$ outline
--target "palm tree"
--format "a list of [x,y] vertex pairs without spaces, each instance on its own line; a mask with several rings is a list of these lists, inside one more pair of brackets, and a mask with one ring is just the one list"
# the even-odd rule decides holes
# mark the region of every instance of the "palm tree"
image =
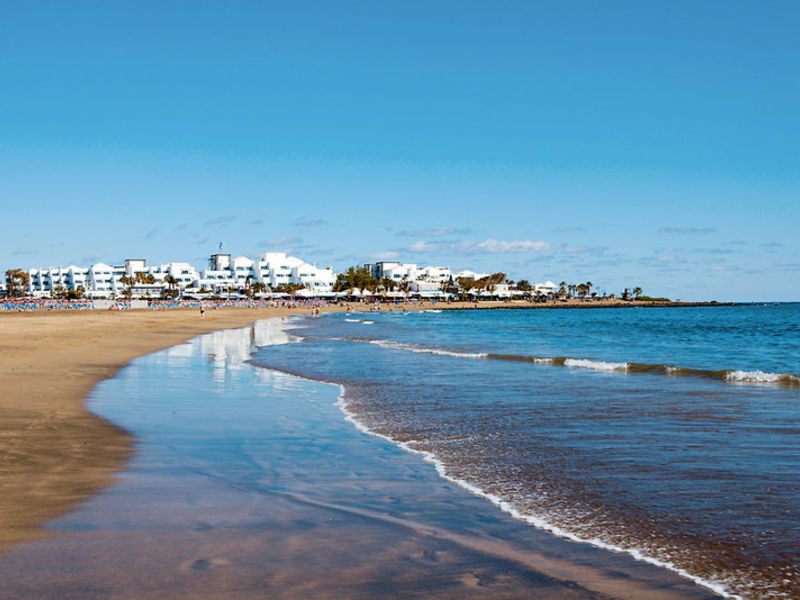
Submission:
[[643,291],[641,287],[635,287],[634,289],[633,287],[632,293],[634,296],[637,300],[642,293],[642,291]]
[[406,277],[404,277],[402,281],[399,284],[399,288],[403,293],[407,295],[410,289],[410,282],[408,281]]

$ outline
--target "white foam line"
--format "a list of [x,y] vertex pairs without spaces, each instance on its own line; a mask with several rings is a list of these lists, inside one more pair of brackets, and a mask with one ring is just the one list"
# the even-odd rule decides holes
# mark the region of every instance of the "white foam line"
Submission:
[[465,358],[471,358],[480,359],[485,358],[489,355],[485,353],[476,353],[458,352],[417,346],[403,343],[384,340],[372,340],[368,343],[384,348],[389,349],[403,350],[423,354],[429,354]]
[[439,476],[479,497],[486,499],[503,511],[515,518],[559,537],[578,543],[586,544],[610,551],[629,554],[636,560],[672,571],[681,576],[726,598],[734,600],[745,600],[740,596],[733,593],[723,584],[701,578],[668,561],[646,555],[641,550],[634,548],[626,548],[595,538],[586,538],[553,524],[540,517],[525,514],[520,511],[510,502],[494,494],[488,493],[477,486],[465,480],[449,475],[445,465],[433,452],[417,449],[412,446],[420,442],[414,440],[399,442],[388,436],[372,430],[361,422],[353,412],[349,410],[345,397],[345,387],[339,384],[340,392],[336,405],[344,415],[345,419],[363,433],[385,440],[412,454],[420,455],[423,461],[433,465]]
[[800,380],[796,375],[789,373],[771,373],[758,370],[754,371],[748,371],[734,370],[726,372],[725,379],[728,381],[738,383],[763,383],[774,384],[787,379],[798,381]]
[[626,371],[628,368],[628,363],[609,362],[588,360],[589,359],[579,359],[567,358],[564,362],[565,366],[569,367],[608,372],[619,371]]

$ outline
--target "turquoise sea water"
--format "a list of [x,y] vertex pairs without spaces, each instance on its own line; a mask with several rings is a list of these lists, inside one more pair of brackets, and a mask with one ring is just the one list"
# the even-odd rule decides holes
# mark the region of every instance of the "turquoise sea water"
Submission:
[[721,589],[734,598],[798,598],[800,589],[800,304],[703,308],[468,311],[366,313],[295,320],[293,332],[302,342],[264,348],[255,355],[253,364],[344,385],[343,409],[359,427],[387,437],[411,451],[423,453],[445,475],[519,518],[568,538],[625,551]]

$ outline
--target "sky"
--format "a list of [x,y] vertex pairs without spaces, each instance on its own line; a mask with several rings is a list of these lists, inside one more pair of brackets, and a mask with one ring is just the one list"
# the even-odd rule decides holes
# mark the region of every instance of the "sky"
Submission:
[[600,292],[640,286],[648,295],[688,299],[800,301],[800,4],[791,1],[479,2],[459,1],[215,2],[36,2],[0,2],[0,269],[79,265],[145,257],[149,264],[184,260],[201,267],[217,249],[240,256],[280,250],[337,270],[379,259],[507,273],[512,280],[592,282]]

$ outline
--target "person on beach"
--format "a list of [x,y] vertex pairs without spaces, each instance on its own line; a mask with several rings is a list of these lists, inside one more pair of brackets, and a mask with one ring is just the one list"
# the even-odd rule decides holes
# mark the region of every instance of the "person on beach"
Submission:
[[201,304],[200,307],[200,315],[202,319],[204,316],[205,309],[203,304]]

